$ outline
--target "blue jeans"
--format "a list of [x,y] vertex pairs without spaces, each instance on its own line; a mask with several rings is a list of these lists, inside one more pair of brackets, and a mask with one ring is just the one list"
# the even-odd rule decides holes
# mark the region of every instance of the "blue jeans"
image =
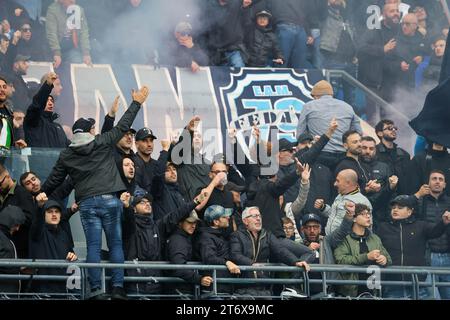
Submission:
[[[444,267],[449,268],[450,266],[450,253],[431,253],[431,266],[434,267]],[[438,290],[439,290],[439,294],[441,299],[449,300],[450,298],[450,287],[439,287]],[[439,275],[441,276],[436,276],[436,280],[440,282],[450,282],[450,275]]]
[[224,53],[225,57],[227,62],[223,65],[225,66],[241,68],[245,67],[245,64],[240,51],[238,50],[234,50],[236,51],[228,51]]
[[283,67],[287,67],[300,69],[305,68],[310,68],[313,66],[307,62],[307,36],[304,28],[298,25],[281,23],[277,25],[277,34],[280,48],[283,54],[285,60],[284,61]]
[[[94,196],[81,201],[79,205],[80,216],[87,243],[87,263],[99,263],[101,260],[102,234],[102,227],[104,229],[110,256],[110,262],[115,263],[124,263],[124,256],[122,244],[122,236],[121,221],[123,206],[120,200],[115,196],[111,194]],[[91,289],[97,289],[101,288],[101,269],[97,268],[89,268],[88,272]],[[112,286],[123,287],[124,275],[123,269],[112,269]]]
[[[389,286],[384,289],[383,298],[405,299],[412,299],[413,295],[413,290],[411,286]],[[429,298],[428,290],[426,288],[422,287],[423,288],[419,288],[419,300],[424,300]]]

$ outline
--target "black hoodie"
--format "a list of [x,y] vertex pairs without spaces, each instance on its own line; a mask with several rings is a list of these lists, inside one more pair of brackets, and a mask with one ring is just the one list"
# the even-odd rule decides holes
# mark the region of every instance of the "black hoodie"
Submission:
[[[73,252],[73,243],[69,221],[71,215],[63,215],[62,208],[58,202],[49,199],[34,218],[30,232],[30,255],[32,259],[65,260],[69,252]],[[65,281],[35,281],[35,290],[38,292],[45,292],[49,293],[56,292],[66,292],[66,285]],[[58,225],[50,225],[45,222],[45,210],[56,207],[61,211],[61,219]],[[65,269],[49,268],[39,268],[38,273],[44,275],[66,275]]]
[[56,113],[45,111],[44,110],[46,106],[48,98],[53,88],[53,85],[49,85],[45,82],[41,87],[37,94],[33,98],[31,105],[28,107],[24,121],[25,138],[29,147],[50,148],[65,148],[69,146],[70,142],[67,138],[65,133],[61,125],[54,121],[59,117]]
[[[14,244],[11,239],[10,229],[14,226],[24,224],[26,219],[25,215],[21,209],[15,206],[6,206],[0,213],[0,259],[17,259],[17,252]],[[11,293],[17,293],[20,289],[20,281],[14,280],[3,280],[0,281],[0,292]],[[19,274],[20,270],[18,267],[6,268],[0,268],[0,274]]]

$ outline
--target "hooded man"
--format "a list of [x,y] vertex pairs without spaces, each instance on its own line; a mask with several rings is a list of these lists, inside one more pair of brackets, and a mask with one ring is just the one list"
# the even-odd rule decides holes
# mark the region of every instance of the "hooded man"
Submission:
[[[6,206],[0,213],[0,259],[17,259],[18,257],[15,245],[12,240],[12,235],[18,231],[21,225],[25,223],[26,219],[25,215],[21,209],[15,206]],[[20,280],[2,280],[0,283],[0,292],[5,293],[18,293],[20,289]],[[20,271],[18,267],[6,268],[0,268],[0,274],[19,274]]]
[[24,127],[26,140],[29,147],[48,148],[66,148],[70,143],[61,125],[54,121],[58,118],[58,114],[54,112],[55,102],[54,97],[50,94],[58,77],[55,73],[51,72],[47,74],[45,82],[42,85],[38,93],[33,98],[32,104],[28,107],[24,121]]

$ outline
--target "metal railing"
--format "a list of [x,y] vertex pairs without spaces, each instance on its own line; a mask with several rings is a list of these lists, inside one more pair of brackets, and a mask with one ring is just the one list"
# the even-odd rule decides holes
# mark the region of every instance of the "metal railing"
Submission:
[[[216,272],[227,270],[226,266],[218,265],[202,265],[198,263],[189,263],[185,265],[177,265],[166,262],[142,262],[128,261],[123,264],[105,263],[70,262],[54,260],[8,260],[0,259],[0,271],[4,268],[28,268],[32,269],[47,268],[63,268],[71,271],[68,275],[18,274],[6,274],[0,273],[0,298],[18,299],[44,299],[48,298],[85,299],[89,298],[87,275],[86,270],[90,268],[101,268],[103,290],[106,291],[106,283],[109,278],[106,270],[115,268],[130,269],[144,269],[165,271],[178,270],[193,270],[197,272],[208,271],[213,278],[212,290],[205,295],[200,292],[199,284],[195,286],[192,294],[131,294],[129,298],[161,298],[184,299],[203,299],[212,297],[237,298],[231,294],[220,294],[217,284],[227,284],[240,286],[263,285],[300,286],[304,289],[302,293],[305,297],[315,298],[311,294],[311,284],[321,284],[322,290],[316,297],[330,297],[329,286],[344,285],[367,285],[367,281],[361,280],[344,280],[328,276],[332,274],[355,273],[367,275],[374,268],[366,267],[358,267],[346,265],[311,265],[311,273],[306,273],[303,269],[279,264],[266,264],[259,266],[240,266],[241,272],[248,271],[259,271],[291,274],[291,278],[219,278]],[[406,286],[412,288],[412,299],[419,299],[419,288],[432,288],[432,298],[436,298],[434,294],[437,287],[450,287],[450,282],[438,282],[436,276],[450,275],[450,268],[420,267],[389,267],[377,269],[380,276],[399,274],[411,280],[393,281],[386,281],[379,278],[380,292],[382,287],[389,286]],[[71,280],[78,280],[79,288],[73,288],[66,293],[38,292],[17,293],[11,292],[1,292],[1,284],[8,280],[57,281],[67,282]],[[147,277],[125,276],[125,283],[149,282],[153,283],[170,284],[174,286],[188,284],[183,280],[176,277],[165,276],[159,277]],[[310,274],[320,273],[320,279],[311,279]],[[428,276],[430,281],[420,281],[419,276]],[[280,299],[279,295],[270,297]],[[73,272],[79,270],[78,274]]]

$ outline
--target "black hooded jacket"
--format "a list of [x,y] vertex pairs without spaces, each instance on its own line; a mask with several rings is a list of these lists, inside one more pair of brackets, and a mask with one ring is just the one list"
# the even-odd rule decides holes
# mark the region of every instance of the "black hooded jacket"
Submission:
[[174,211],[178,208],[182,206],[186,203],[180,190],[178,183],[168,183],[164,181],[165,177],[164,175],[158,175],[153,178],[151,192],[154,200],[152,204],[153,212],[155,220],[159,220],[169,213]]
[[[16,248],[12,241],[10,231],[13,226],[22,225],[25,221],[25,215],[21,209],[15,206],[7,206],[1,211],[0,218],[0,259],[18,259]],[[14,280],[3,280],[0,283],[0,292],[11,293],[18,293],[20,289],[20,281]],[[20,270],[18,267],[7,268],[3,266],[0,270],[0,274],[19,274]]]
[[246,41],[246,45],[249,55],[249,60],[248,67],[266,67],[269,63],[270,59],[284,59],[280,47],[279,48],[277,37],[271,26],[267,26],[265,29],[259,26],[254,26],[253,28],[249,29],[248,36],[245,41]]
[[[39,212],[35,216],[30,231],[30,258],[35,259],[65,260],[69,252],[73,252],[73,243],[69,220],[72,214],[64,214],[59,203],[50,199]],[[36,291],[49,293],[56,292],[66,292],[66,285],[65,281],[35,281]],[[61,219],[58,225],[50,225],[45,222],[45,210],[56,207],[61,211]],[[44,275],[66,275],[65,269],[49,268],[39,268],[38,273]]]
[[37,94],[33,98],[31,105],[28,107],[24,121],[25,138],[29,147],[50,148],[65,148],[69,146],[70,142],[67,138],[62,126],[54,121],[59,117],[56,113],[44,111],[49,96],[53,88],[53,85],[49,85],[45,82],[41,87]]
[[[187,216],[195,208],[196,204],[192,201],[172,212],[155,222],[153,214],[147,215],[136,214],[132,206],[124,209],[123,236],[124,255],[126,260],[153,261],[159,261],[163,260],[164,247],[166,238],[175,228],[178,222]],[[131,283],[129,289],[134,292],[152,293],[160,290],[160,284],[150,282]],[[161,276],[161,272],[157,270],[143,269],[139,270],[128,269],[126,274],[137,276]]]

